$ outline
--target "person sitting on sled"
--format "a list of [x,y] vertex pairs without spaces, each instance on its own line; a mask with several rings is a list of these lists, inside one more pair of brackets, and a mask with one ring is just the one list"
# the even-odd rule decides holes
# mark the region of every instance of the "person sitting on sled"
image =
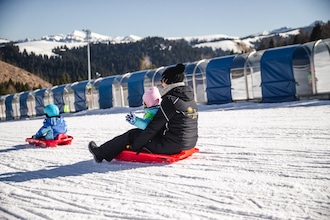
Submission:
[[150,87],[144,94],[142,98],[143,102],[144,110],[144,116],[143,118],[137,117],[134,113],[130,112],[126,117],[126,121],[127,121],[131,124],[139,128],[144,130],[157,112],[162,99],[159,91],[157,87]]
[[88,148],[97,163],[101,163],[103,160],[110,161],[120,154],[124,150],[131,150],[137,152],[146,151],[157,154],[166,154],[170,155],[179,153],[183,150],[188,150],[194,148],[197,142],[198,136],[198,116],[197,105],[194,99],[194,92],[192,88],[184,83],[184,76],[185,66],[182,64],[177,64],[176,66],[168,68],[163,72],[161,82],[164,89],[162,92],[162,100],[159,109],[153,118],[144,130],[137,128],[132,129],[120,135],[115,137],[98,147],[94,141],[89,142]]
[[38,130],[36,134],[31,137],[36,138],[42,138],[48,140],[52,140],[56,139],[59,134],[65,134],[67,131],[67,126],[66,122],[60,114],[59,108],[55,105],[53,104],[49,104],[44,108],[44,112],[46,116],[46,118],[43,122],[43,126]]

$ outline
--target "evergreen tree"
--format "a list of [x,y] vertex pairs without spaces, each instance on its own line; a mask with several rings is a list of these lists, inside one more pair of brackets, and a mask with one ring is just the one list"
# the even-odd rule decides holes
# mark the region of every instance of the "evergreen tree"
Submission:
[[275,42],[274,38],[271,38],[268,45],[268,48],[274,48],[275,47],[275,43],[274,40]]
[[317,23],[314,27],[311,34],[310,39],[310,41],[316,41],[322,38],[321,37],[322,28],[320,23]]
[[276,44],[276,47],[279,47],[287,45],[285,38],[281,36],[280,35]]
[[323,25],[321,33],[321,37],[322,39],[326,39],[330,38],[330,21],[329,21],[324,25]]

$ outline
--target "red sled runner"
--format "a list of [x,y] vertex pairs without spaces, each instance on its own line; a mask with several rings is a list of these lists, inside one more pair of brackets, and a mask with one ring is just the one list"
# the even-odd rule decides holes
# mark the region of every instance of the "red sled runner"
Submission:
[[160,154],[154,154],[146,152],[142,152],[137,155],[136,156],[136,152],[127,150],[122,151],[115,159],[121,161],[137,162],[146,163],[173,163],[177,161],[182,160],[190,156],[194,153],[199,152],[199,148],[193,148],[188,150],[184,150],[177,154],[170,155]]
[[45,147],[56,147],[59,145],[70,145],[73,139],[73,137],[69,135],[63,134],[59,134],[56,139],[52,140],[41,139],[31,138],[26,138],[26,140],[25,141],[29,143],[31,145]]

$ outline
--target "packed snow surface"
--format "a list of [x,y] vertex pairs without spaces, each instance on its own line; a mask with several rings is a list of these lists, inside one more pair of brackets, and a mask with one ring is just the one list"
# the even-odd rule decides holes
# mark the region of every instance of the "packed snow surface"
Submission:
[[94,110],[64,115],[69,126],[69,134],[75,137],[71,145],[54,148],[44,148],[31,146],[25,143],[25,138],[33,135],[42,124],[43,117],[23,120],[0,122],[1,141],[0,146],[0,219],[301,219],[330,220],[330,101],[310,100],[275,104],[249,103],[233,103],[222,105],[199,105],[199,138],[197,146],[201,151],[186,159],[172,164],[149,164],[117,161],[96,163],[87,149],[89,141],[94,140],[98,145],[134,127],[125,121],[126,112],[133,111],[142,112],[142,108],[115,108],[104,110]]

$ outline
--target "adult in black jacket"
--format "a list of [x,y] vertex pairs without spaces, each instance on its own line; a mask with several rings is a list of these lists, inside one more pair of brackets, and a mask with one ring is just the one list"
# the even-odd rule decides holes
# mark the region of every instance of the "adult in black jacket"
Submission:
[[176,154],[183,150],[186,150],[195,147],[198,137],[198,118],[197,105],[194,99],[194,94],[192,88],[183,83],[185,66],[182,64],[175,65],[177,66],[166,69],[162,75],[162,85],[164,89],[162,92],[162,101],[160,105],[160,108],[152,120],[144,130],[138,129],[132,129],[110,140],[98,147],[93,140],[89,144],[89,150],[93,155],[96,162],[102,162],[103,159],[110,161],[118,155],[124,150],[129,149],[137,152],[144,151],[148,151],[153,153],[168,154]]

